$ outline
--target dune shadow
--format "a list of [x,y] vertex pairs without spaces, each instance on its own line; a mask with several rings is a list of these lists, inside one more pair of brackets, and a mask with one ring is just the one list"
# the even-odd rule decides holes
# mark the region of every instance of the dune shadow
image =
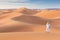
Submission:
[[46,22],[46,20],[42,18],[35,16],[31,16],[23,15],[21,16],[20,16],[12,18],[12,20],[21,22],[33,24],[37,24],[44,25]]
[[30,27],[27,25],[10,25],[8,26],[4,27],[6,26],[2,27],[0,27],[0,33],[12,32],[33,32],[33,31],[32,27]]

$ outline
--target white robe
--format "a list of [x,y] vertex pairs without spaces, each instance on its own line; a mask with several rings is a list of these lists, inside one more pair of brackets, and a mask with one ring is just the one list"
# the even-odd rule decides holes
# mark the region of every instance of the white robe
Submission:
[[46,32],[50,32],[50,25],[48,21],[46,24]]

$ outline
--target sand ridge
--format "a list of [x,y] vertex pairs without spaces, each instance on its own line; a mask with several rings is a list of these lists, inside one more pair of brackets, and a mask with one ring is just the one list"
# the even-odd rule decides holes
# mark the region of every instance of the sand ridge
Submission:
[[[2,10],[3,12],[7,12],[7,11],[10,12],[11,11],[11,13],[7,13],[5,14],[4,13],[2,15],[0,15],[0,20],[1,22],[0,23],[1,24],[0,27],[8,27],[9,30],[9,27],[14,27],[15,24],[17,28],[19,26],[19,27],[22,27],[20,26],[22,23],[23,25],[29,25],[29,26],[37,25],[38,26],[38,25],[45,25],[48,19],[48,18],[56,18],[56,17],[59,17],[59,12],[60,12],[60,10],[40,10],[40,12],[36,10],[33,10],[33,9],[27,9],[27,8],[23,8],[23,7],[21,8],[13,10],[13,12],[11,10]],[[60,26],[59,24],[60,24],[60,20],[53,20],[50,22],[52,26],[54,26],[60,28],[59,26]],[[4,29],[2,28],[1,32]],[[48,18],[46,18],[47,16]],[[26,11],[26,14],[25,14]],[[10,29],[11,30],[12,28]],[[28,15],[28,14],[30,14]],[[18,24],[20,24],[18,25]],[[39,12],[39,13],[38,12]],[[58,13],[58,14],[57,14]],[[58,16],[57,16],[58,15]],[[53,16],[53,17],[52,16]],[[44,18],[43,18],[44,17]],[[45,18],[46,18],[46,19]],[[49,20],[50,21],[50,20]],[[33,27],[32,27],[33,28]],[[56,28],[55,29],[56,29]],[[14,29],[15,30],[15,29]],[[6,31],[7,31],[7,30]]]
[[[0,38],[2,40],[6,39],[6,40],[40,40],[41,39],[41,40],[59,40],[60,38],[59,37],[60,37],[60,34],[59,34],[60,33],[60,20],[59,19],[60,19],[60,10],[55,10],[55,9],[54,10],[47,10],[47,9],[46,10],[35,10],[35,9],[28,9],[28,8],[24,8],[23,6],[22,8],[14,9],[14,10],[0,10],[0,36],[1,38]],[[50,33],[46,33],[45,29],[46,29],[46,26],[45,25],[47,21],[50,21],[51,24],[51,29],[50,29],[51,30]],[[18,32],[17,34],[16,32]],[[54,19],[52,20],[52,19]],[[57,20],[56,20],[57,19]],[[15,33],[16,33],[16,34]],[[55,38],[56,38],[56,39]]]

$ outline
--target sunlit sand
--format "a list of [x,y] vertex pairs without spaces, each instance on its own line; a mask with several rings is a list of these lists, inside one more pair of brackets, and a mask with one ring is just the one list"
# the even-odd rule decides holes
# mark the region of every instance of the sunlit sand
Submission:
[[[0,40],[60,40],[60,10],[54,10],[56,9],[52,10],[46,10],[48,9],[44,10],[36,10],[25,8],[21,7],[23,8],[19,8],[12,10],[14,9],[10,10],[12,9],[8,10],[0,10],[1,14],[0,15]],[[51,25],[50,31],[48,34],[46,31],[46,25],[47,21],[49,21]]]

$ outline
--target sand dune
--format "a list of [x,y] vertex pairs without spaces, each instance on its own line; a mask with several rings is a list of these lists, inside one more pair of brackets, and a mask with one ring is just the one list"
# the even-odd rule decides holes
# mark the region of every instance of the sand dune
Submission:
[[48,18],[52,19],[57,18],[55,19],[60,19],[60,10],[43,10],[39,13],[35,14],[35,16],[38,16],[44,18]]
[[47,20],[39,17],[33,16],[22,15],[14,18],[11,18],[16,21],[19,21],[20,23],[20,21],[33,24],[37,24],[44,25],[45,24]]
[[27,33],[23,32],[25,33],[21,32],[16,32],[12,33],[0,33],[0,39],[3,40],[60,40],[60,34],[58,33],[59,34],[55,33],[41,33],[37,32],[39,33],[35,32],[36,33],[32,32],[25,32]]
[[[60,34],[60,10],[54,10],[56,9],[52,10],[46,10],[48,9],[44,10],[38,10],[30,9],[22,7],[23,8],[20,8],[12,10],[0,10],[0,36],[1,38],[0,39],[3,40],[41,40],[39,39],[43,40],[60,40],[59,36],[60,38],[60,36],[59,32]],[[46,26],[45,25],[47,21],[50,21],[51,25],[50,31],[51,29],[50,33],[46,33],[45,28],[46,30]],[[16,34],[15,35],[15,33],[16,33]],[[11,35],[11,36],[10,37],[10,35]],[[52,38],[53,39],[51,39],[51,38]],[[55,38],[56,38],[57,39],[55,39]]]
[[32,15],[38,13],[38,11],[31,9],[26,8],[22,7],[15,10],[16,13],[21,13],[25,15]]
[[[12,29],[12,31],[15,30],[16,28],[14,29],[14,27],[21,27],[21,25],[30,25],[30,26],[37,25],[38,26],[38,25],[45,25],[48,20],[48,18],[53,18],[53,19],[57,17],[60,17],[56,15],[59,15],[59,10],[41,10],[40,13],[38,13],[39,11],[36,10],[33,10],[33,14],[32,11],[31,11],[32,9],[27,9],[27,8],[20,8],[15,10],[13,10],[13,12],[10,10],[12,13],[6,13],[6,14],[2,14],[2,15],[0,15],[0,23],[1,24],[0,27],[1,27],[0,31],[2,32],[3,30],[5,31],[8,31],[8,30],[4,30],[4,29],[6,29],[5,27],[9,27],[7,29],[9,29],[11,27],[10,31]],[[60,20],[57,20],[55,19],[55,20],[53,20],[51,19],[49,20],[51,24],[51,26],[53,26],[56,29],[56,26],[57,28],[60,28],[59,26],[60,26],[59,24],[60,24]],[[9,10],[4,10],[5,12],[9,11]],[[24,12],[28,13],[25,15]],[[35,11],[35,14],[34,14],[34,11]],[[30,15],[32,13],[33,15]],[[19,31],[19,30],[16,30]],[[30,10],[28,11],[28,10]],[[52,16],[54,16],[52,17]],[[43,18],[43,17],[45,17]],[[18,25],[18,24],[20,24]],[[15,25],[17,25],[15,26]],[[16,13],[15,12],[16,12]],[[31,13],[30,13],[31,12]],[[36,12],[37,12],[37,13]],[[57,14],[58,13],[58,14]],[[29,15],[28,14],[29,14]],[[47,18],[46,18],[47,17]],[[46,19],[45,18],[46,18]],[[25,26],[26,27],[26,26]],[[17,28],[18,29],[18,28]],[[28,29],[28,28],[27,29]]]

